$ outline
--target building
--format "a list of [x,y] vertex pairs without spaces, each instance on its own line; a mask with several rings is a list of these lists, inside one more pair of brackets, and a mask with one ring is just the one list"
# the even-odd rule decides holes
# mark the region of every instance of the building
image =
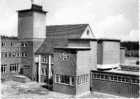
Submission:
[[20,66],[21,66],[20,62],[20,58],[22,57],[26,57],[26,53],[25,52],[21,52],[20,49],[20,44],[22,44],[18,42],[20,41],[15,37],[6,37],[2,36],[0,37],[1,41],[1,79],[8,78],[9,78],[10,75],[14,74],[18,74],[20,71]]
[[[1,67],[2,79],[8,79],[9,75],[13,74],[21,74],[26,76],[34,80],[39,82],[46,83],[47,86],[51,86],[54,91],[60,92],[73,95],[79,96],[90,93],[91,90],[98,89],[101,85],[95,81],[94,76],[90,76],[95,72],[99,72],[104,73],[104,70],[108,70],[117,69],[121,68],[120,64],[124,62],[119,60],[124,58],[124,50],[120,49],[120,40],[108,39],[97,39],[92,31],[92,30],[88,24],[61,25],[46,26],[45,21],[47,11],[43,11],[42,6],[32,4],[31,8],[23,10],[18,11],[18,37],[5,37],[1,36]],[[112,73],[114,76],[116,72],[112,71]],[[124,75],[130,76],[129,73]],[[109,73],[108,76],[112,76]],[[101,78],[99,82],[102,82]],[[121,75],[120,71],[118,74]],[[99,86],[96,86],[97,83]],[[106,71],[105,73],[109,72]],[[99,91],[101,90],[96,90]]]
[[119,69],[121,70],[114,70],[98,71],[91,71],[91,90],[94,91],[105,93],[121,96],[128,97],[133,97],[138,98],[139,96],[139,72],[130,71],[126,71]]

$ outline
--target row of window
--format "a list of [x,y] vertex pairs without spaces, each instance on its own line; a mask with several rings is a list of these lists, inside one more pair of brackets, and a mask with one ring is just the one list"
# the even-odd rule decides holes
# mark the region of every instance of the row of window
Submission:
[[[27,47],[28,45],[26,42],[22,42],[19,46],[23,47]],[[17,42],[11,42],[10,45],[11,47],[17,45]],[[6,42],[2,42],[1,45],[2,47],[7,46]]]
[[59,59],[63,61],[68,61],[70,59],[70,55],[67,53],[63,53],[59,55]]
[[73,86],[74,84],[74,76],[63,75],[57,74],[55,76],[55,83],[66,84],[64,85],[69,85]]
[[21,57],[26,57],[27,55],[27,53],[25,52],[2,52],[1,54],[2,58],[8,58]]
[[74,79],[76,78],[78,86],[79,85],[84,84],[90,81],[87,79],[89,79],[89,75],[88,74],[84,74],[79,76],[74,77],[76,76],[72,76],[64,75],[56,74],[55,77],[55,82],[58,83],[62,84],[69,85],[73,86],[75,82]]
[[82,74],[84,75],[77,76],[77,84],[80,85],[88,82],[88,79],[89,75],[87,74]]
[[98,73],[93,73],[92,75],[92,79],[95,79],[108,80],[120,82],[124,82],[135,83],[133,84],[139,83],[139,79],[132,78],[124,77],[126,76],[114,75],[110,75]]
[[[48,63],[49,62],[49,56],[42,56],[41,58],[41,62],[44,63]],[[51,64],[53,64],[53,56],[50,57],[51,59]]]
[[[15,63],[16,64],[10,64],[10,72],[18,72],[19,70],[19,64]],[[6,73],[7,64],[2,64],[1,67],[1,73]]]
[[19,64],[10,64],[10,71],[13,72],[18,72],[19,68]]

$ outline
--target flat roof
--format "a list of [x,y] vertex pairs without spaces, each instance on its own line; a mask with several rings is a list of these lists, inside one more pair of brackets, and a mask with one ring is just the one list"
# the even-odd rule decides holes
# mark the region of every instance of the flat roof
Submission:
[[114,69],[110,70],[103,71],[105,72],[114,73],[121,74],[134,75],[139,75],[139,72],[135,72],[129,71],[119,70]]
[[18,12],[22,12],[35,11],[40,12],[47,13],[47,11],[44,11],[42,8],[42,6],[34,4],[31,5],[33,6],[29,9],[18,10]]
[[106,70],[102,71],[98,70],[92,70],[94,73],[94,71],[97,72],[107,73],[111,74],[115,74],[129,76],[127,75],[134,76],[139,76],[139,72],[126,71],[115,69],[111,69],[113,70]]

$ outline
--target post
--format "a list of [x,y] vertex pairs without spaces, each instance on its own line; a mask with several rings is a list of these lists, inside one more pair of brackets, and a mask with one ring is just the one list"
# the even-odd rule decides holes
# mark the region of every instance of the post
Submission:
[[38,66],[38,72],[39,82],[41,82],[41,55],[39,55],[39,66],[38,64],[39,68]]
[[49,69],[48,78],[50,79],[52,77],[51,64],[52,63],[51,60],[51,55],[49,55]]

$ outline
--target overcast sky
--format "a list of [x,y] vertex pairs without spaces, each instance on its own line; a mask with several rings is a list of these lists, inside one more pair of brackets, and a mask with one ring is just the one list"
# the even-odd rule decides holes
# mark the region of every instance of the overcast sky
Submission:
[[[46,25],[67,24],[73,24],[86,23],[90,24],[91,27],[95,35],[100,38],[117,38],[123,40],[138,40],[138,20],[138,0],[45,0],[44,3],[40,3],[40,0],[33,0],[36,2],[34,3],[43,4],[45,10],[48,10]],[[0,34],[3,35],[13,36],[17,36],[17,15],[16,10],[18,10],[30,8],[31,4],[30,0],[0,0],[0,14],[1,12],[0,19]]]

